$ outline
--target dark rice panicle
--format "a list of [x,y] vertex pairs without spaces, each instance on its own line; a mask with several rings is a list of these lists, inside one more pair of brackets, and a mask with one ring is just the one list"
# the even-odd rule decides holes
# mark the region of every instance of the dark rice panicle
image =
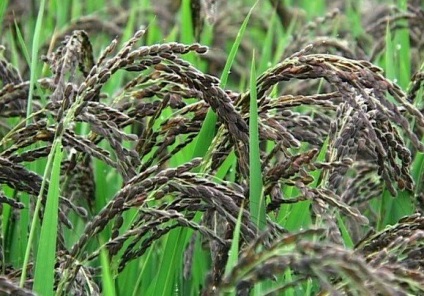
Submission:
[[29,290],[22,288],[19,287],[19,285],[8,278],[4,276],[0,276],[0,293],[3,295],[7,295],[28,296],[33,296],[37,294],[35,294]]
[[[322,289],[321,294],[328,295],[361,291],[361,293],[370,294],[377,292],[389,295],[396,295],[419,290],[419,287],[402,280],[402,276],[414,274],[420,280],[418,273],[414,273],[412,266],[408,269],[401,265],[398,270],[383,267],[383,265],[372,264],[372,267],[368,265],[368,258],[362,256],[360,251],[350,251],[336,245],[320,242],[314,242],[306,238],[308,234],[318,234],[323,230],[309,230],[302,233],[284,235],[273,243],[269,249],[254,251],[253,244],[242,252],[238,263],[231,273],[225,277],[219,286],[214,288],[223,292],[228,287],[236,286],[240,289],[244,286],[250,286],[259,281],[272,278],[290,267],[303,276],[298,280],[283,286],[279,291],[280,293],[289,287],[300,285],[302,281],[310,277],[319,279]],[[342,282],[336,275],[347,275],[354,278],[352,282]],[[385,254],[381,251],[372,253],[374,257]],[[411,239],[399,239],[398,243],[404,241],[409,245]],[[412,238],[419,239],[419,233]],[[414,251],[409,254],[417,255]],[[207,289],[213,289],[210,285]],[[275,255],[269,256],[270,252]]]
[[0,191],[0,204],[6,204],[12,207],[12,208],[19,209],[23,209],[25,207],[23,203],[7,197],[2,193]]
[[[13,85],[22,83],[23,81],[19,72],[14,66],[3,57],[1,57],[0,60],[0,79],[2,83],[2,87],[7,86],[5,85],[11,84]],[[0,55],[2,55],[5,50],[5,46],[0,46]]]
[[[396,275],[393,280],[399,285],[405,286],[412,291],[422,291],[422,285],[424,282],[424,278],[419,271],[422,267],[423,263],[421,259],[422,253],[423,222],[421,214],[417,214],[402,219],[395,225],[369,237],[367,237],[357,245],[356,252],[363,254],[369,264],[375,268],[383,269]],[[406,283],[411,276],[417,281],[415,283]]]

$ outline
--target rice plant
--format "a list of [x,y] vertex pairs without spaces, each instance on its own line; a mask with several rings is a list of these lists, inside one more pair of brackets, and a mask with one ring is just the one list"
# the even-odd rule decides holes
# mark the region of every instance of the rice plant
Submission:
[[0,5],[0,241],[0,295],[424,295],[424,207],[423,78],[424,12],[421,1],[310,1],[105,0],[77,3],[73,1],[1,1]]

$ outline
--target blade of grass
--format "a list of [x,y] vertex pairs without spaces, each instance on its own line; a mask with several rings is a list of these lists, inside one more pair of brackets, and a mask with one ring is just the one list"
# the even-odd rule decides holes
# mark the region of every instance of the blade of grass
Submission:
[[220,179],[224,179],[227,174],[232,167],[236,161],[236,156],[233,150],[226,158],[220,167],[215,175],[216,177]]
[[[1,220],[1,231],[2,235],[1,246],[2,246],[1,255],[4,261],[5,262],[9,262],[13,260],[15,255],[21,256],[25,253],[20,251],[20,249],[16,250],[11,248],[17,233],[17,232],[12,229],[17,225],[13,221],[12,215],[14,210],[8,205],[3,205],[3,208]],[[4,185],[2,189],[5,195],[6,196],[14,198],[14,192],[15,190],[9,187]],[[4,275],[6,267],[4,263],[1,270]],[[5,250],[10,250],[10,252],[5,252]]]
[[[5,13],[9,3],[9,0],[4,0],[0,2],[0,24],[2,24],[4,19]],[[4,26],[0,26],[0,33],[2,36]]]
[[181,9],[181,41],[184,43],[189,44],[193,42],[194,40],[193,22],[192,18],[191,7],[191,0],[182,0]]
[[200,288],[202,287],[205,277],[209,271],[210,261],[210,255],[209,251],[204,249],[202,245],[201,238],[198,237],[196,241],[194,254],[193,259],[192,275],[191,286],[191,291],[188,292],[192,295],[200,295]]
[[317,16],[325,14],[326,5],[324,0],[316,0],[314,1],[303,1],[303,6],[302,8],[306,11],[308,16],[311,17]]
[[[420,182],[420,180],[423,180],[424,170],[424,153],[417,151],[412,164],[411,172],[413,179],[416,183],[415,190],[416,194],[418,194],[422,191],[423,182]],[[417,107],[421,106],[422,104],[423,99],[424,95],[424,90],[420,89],[417,94],[416,101],[415,99],[414,105]],[[424,64],[423,62],[420,68],[420,72],[424,70]],[[424,140],[424,136],[421,140],[423,142]],[[416,124],[415,122],[414,125]]]
[[[292,282],[293,280],[292,271],[291,269],[287,269],[284,274],[286,282]],[[285,293],[285,296],[295,296],[295,292],[294,288],[291,288],[291,287],[287,289]]]
[[277,24],[278,20],[276,16],[276,12],[274,11],[270,20],[269,25],[265,39],[263,43],[261,52],[261,56],[258,68],[258,72],[261,73],[267,70],[269,67],[272,60],[272,55],[273,43],[275,34],[278,27]]
[[56,28],[60,29],[65,26],[68,21],[69,12],[71,9],[70,5],[70,1],[50,1],[50,7],[49,11],[53,12],[54,10],[56,13]]
[[[396,61],[395,56],[395,46],[392,38],[392,34],[389,23],[387,23],[385,37],[386,48],[384,56],[385,71],[386,77],[392,80],[396,83],[397,82],[396,75],[395,65]],[[384,189],[383,193],[380,199],[379,210],[379,215],[377,223],[377,230],[383,229],[387,222],[386,218],[390,213],[393,207],[393,198],[388,190]]]
[[[34,91],[35,83],[37,79],[38,58],[38,54],[40,43],[40,39],[42,27],[44,13],[46,1],[45,0],[41,0],[36,21],[33,37],[31,56],[31,67],[29,93],[27,103],[26,118],[26,125],[30,124],[31,120],[30,120],[32,112],[32,100],[34,95]],[[28,265],[31,247],[34,237],[35,232],[36,220],[39,210],[41,206],[41,200],[45,186],[45,179],[49,174],[52,162],[53,162],[53,155],[55,150],[53,146],[52,149],[53,153],[49,154],[48,162],[49,166],[45,168],[43,182],[41,187],[39,196],[34,210],[34,214],[29,235],[22,268],[22,272],[20,282],[20,287],[23,287],[26,279],[27,265]]]
[[[30,83],[28,99],[27,104],[27,112],[26,114],[28,119],[32,111],[32,101],[34,94],[34,89],[37,78],[38,58],[38,54],[41,41],[40,38],[42,29],[44,13],[46,1],[45,0],[41,0],[36,21],[35,30],[34,30],[32,47],[31,56],[31,64]],[[30,119],[27,120],[27,126],[30,122]]]
[[51,153],[53,160],[52,170],[49,185],[43,222],[41,227],[40,242],[38,249],[35,267],[34,282],[33,290],[42,295],[54,295],[53,291],[55,270],[56,254],[57,229],[58,227],[58,212],[60,189],[59,191],[60,179],[60,169],[63,156],[62,145],[56,145],[56,149]]
[[264,229],[266,225],[266,215],[263,191],[263,185],[261,164],[260,155],[258,123],[257,88],[256,90],[256,73],[254,51],[253,53],[250,80],[250,88],[249,131],[249,152],[250,150],[249,158],[250,168],[249,183],[250,185],[249,190],[250,212],[253,220],[260,230]]
[[355,38],[360,36],[364,34],[364,29],[362,25],[361,14],[359,10],[357,9],[359,6],[358,1],[350,0],[348,0],[347,3],[346,15],[348,18],[350,26],[351,24],[352,33]]
[[[217,115],[210,109],[207,114],[198,136],[196,140],[196,144],[194,150],[193,157],[201,157],[205,155],[209,148],[215,135],[215,128],[217,119]],[[220,87],[224,88],[226,86],[230,72],[230,70],[234,62],[239,47],[245,31],[247,27],[248,22],[253,11],[259,1],[256,1],[250,10],[243,22],[238,32],[236,39],[235,39],[220,78]]]
[[411,198],[411,194],[405,191],[399,192],[396,197],[391,196],[388,190],[384,190],[380,203],[380,214],[378,222],[377,229],[380,230],[384,229],[388,225],[393,225],[397,223],[399,219],[414,212],[413,198]]
[[102,249],[100,254],[102,273],[102,280],[101,282],[103,287],[102,291],[104,296],[114,296],[116,295],[114,282],[111,271],[110,264],[108,256],[108,252],[104,249]]
[[338,224],[345,246],[351,249],[353,249],[354,245],[355,245],[347,227],[344,222],[343,219],[339,213],[336,214]]
[[[398,70],[399,82],[398,82],[401,87],[405,89],[408,85],[410,81],[411,69],[410,43],[409,25],[407,20],[402,20],[400,24],[402,29],[396,31],[394,38],[394,43],[396,47],[399,65]],[[404,0],[398,0],[398,6],[401,11],[407,11],[408,1]]]
[[31,59],[29,55],[29,52],[24,39],[22,35],[22,33],[15,19],[15,28],[16,34],[18,41],[18,43],[21,49],[24,56],[25,60],[28,65],[31,65]]
[[155,242],[151,248],[150,248],[144,256],[143,264],[141,264],[140,271],[136,282],[134,286],[133,287],[133,291],[132,296],[142,295],[141,294],[141,284],[149,282],[148,280],[151,273],[150,272],[146,272],[146,270],[149,270],[149,263],[153,262],[154,256],[151,254],[153,254],[156,244]]
[[79,5],[79,2],[77,1],[72,0],[71,9],[71,19],[75,19],[79,18],[82,14],[83,13],[82,11],[84,7],[83,5]]
[[[114,79],[111,79],[104,88],[104,91],[111,94],[111,97],[113,97],[114,93],[117,89],[119,89],[123,82],[126,74],[124,71],[118,71],[118,72],[114,74]],[[136,15],[136,10],[131,10],[125,27],[123,33],[121,40],[121,46],[128,40],[130,39],[134,32],[135,23]]]
[[180,266],[182,260],[182,256],[181,256],[184,244],[185,244],[187,231],[183,231],[179,228],[170,232],[166,237],[165,243],[161,253],[163,255],[160,262],[158,275],[155,280],[153,293],[148,295],[172,295],[173,287],[174,289],[175,273],[176,269]]
[[386,48],[384,57],[385,69],[386,77],[396,82],[395,77],[396,79],[395,65],[394,44],[393,45],[392,35],[389,23],[388,23],[386,27],[386,31],[385,38]]
[[227,277],[230,273],[233,267],[236,266],[239,256],[239,250],[240,230],[242,221],[242,215],[244,207],[244,205],[242,202],[239,213],[238,217],[233,234],[233,236],[231,245],[225,270],[225,274]]

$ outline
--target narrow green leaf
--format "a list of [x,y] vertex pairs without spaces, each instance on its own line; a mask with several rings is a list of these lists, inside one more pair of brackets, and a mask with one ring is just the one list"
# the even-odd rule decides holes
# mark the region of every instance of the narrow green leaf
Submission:
[[154,260],[155,259],[153,255],[152,254],[154,253],[155,247],[158,243],[154,243],[151,248],[149,248],[147,252],[148,253],[143,256],[143,263],[140,265],[139,272],[137,279],[133,288],[132,296],[142,295],[141,294],[142,289],[141,284],[143,283],[147,283],[149,282],[149,278],[151,273],[147,271],[152,264],[151,264]]
[[385,41],[386,45],[385,56],[385,67],[386,77],[392,80],[396,79],[395,64],[394,47],[392,38],[392,34],[391,32],[389,23],[388,23],[386,28]]
[[229,274],[234,266],[236,266],[238,259],[239,249],[240,231],[242,220],[242,215],[244,207],[243,203],[240,208],[239,214],[238,217],[233,234],[233,237],[231,245],[225,270],[225,275],[229,275]]
[[41,33],[42,29],[45,6],[46,0],[41,0],[38,12],[34,33],[32,46],[31,59],[31,64],[30,83],[28,99],[27,106],[27,124],[30,124],[29,118],[32,112],[32,100],[34,95],[34,91],[35,83],[37,79],[37,72],[39,57],[38,59],[38,54],[41,41]]
[[[9,3],[9,0],[4,0],[0,2],[0,25],[1,23],[2,25],[5,14],[7,8]],[[2,34],[3,28],[5,26],[0,26],[0,34]]]
[[260,157],[258,115],[256,80],[255,58],[253,53],[250,80],[250,106],[249,115],[250,113],[249,122],[249,149],[250,153],[249,158],[250,168],[249,185],[250,183],[249,192],[250,210],[253,221],[257,225],[259,229],[264,229],[266,225],[266,212],[263,191],[263,185],[261,163]]
[[15,24],[14,22],[16,34],[18,42],[24,56],[27,65],[31,65],[31,59],[29,53],[28,48],[25,41],[20,28],[19,27],[16,21],[15,19]]
[[164,248],[162,250],[162,258],[158,267],[159,270],[156,278],[155,278],[153,294],[149,295],[161,295],[165,296],[167,295],[171,295],[174,288],[175,276],[177,269],[181,268],[182,257],[181,257],[184,244],[185,244],[187,231],[186,229],[177,228],[170,232],[166,237]]
[[[293,280],[292,271],[291,269],[287,269],[285,273],[284,274],[286,282],[292,282]],[[288,296],[294,296],[295,294],[295,292],[293,288],[288,288],[285,295]]]
[[207,152],[211,144],[213,139],[215,136],[215,128],[217,120],[217,115],[211,110],[209,110],[202,125],[201,129],[197,138],[196,143],[193,154],[193,158],[198,157],[203,157]]
[[[398,72],[399,80],[398,82],[401,87],[406,88],[410,82],[411,70],[410,40],[410,35],[408,21],[405,19],[400,22],[401,29],[396,31],[394,39],[395,49],[396,47],[399,63]],[[407,11],[408,1],[406,0],[398,0],[398,6],[400,10],[405,12]]]
[[[113,97],[114,92],[120,87],[125,79],[126,75],[126,71],[119,71],[113,75],[114,78],[110,80],[105,88],[105,92],[111,93],[111,97]],[[121,45],[131,38],[133,34],[133,29],[136,25],[135,20],[136,22],[136,10],[131,10],[125,27],[123,31]]]
[[230,72],[230,70],[234,62],[237,53],[244,34],[247,27],[248,22],[253,11],[259,1],[256,1],[255,3],[249,11],[240,28],[237,35],[229,54],[227,61],[224,67],[223,73],[221,74],[220,81],[221,79],[220,85],[223,89],[226,86]]
[[194,37],[193,22],[191,10],[191,0],[182,0],[181,9],[181,41],[184,43],[189,44],[193,42],[194,41]]
[[229,153],[229,154],[223,162],[222,164],[215,175],[216,177],[220,179],[224,179],[225,177],[236,162],[236,156],[234,152],[235,151],[233,151]]
[[[210,264],[210,251],[205,249],[202,242],[202,237],[198,236],[195,243],[194,252],[192,262],[192,271],[190,280],[186,281],[184,279],[180,295],[200,295],[206,277],[209,272]],[[180,278],[182,277],[180,274]]]
[[[215,128],[217,119],[217,115],[210,109],[207,114],[196,141],[196,145],[194,149],[193,157],[201,157],[205,155],[209,148],[215,135]],[[256,1],[250,10],[248,14],[244,20],[239,30],[236,38],[233,44],[222,73],[220,80],[220,85],[223,89],[226,86],[230,72],[230,70],[234,62],[239,47],[245,31],[249,20],[253,10],[259,1]]]
[[346,226],[343,220],[343,219],[339,213],[336,214],[337,218],[338,224],[345,246],[353,250],[354,244],[353,240],[349,232],[349,230]]
[[54,157],[48,191],[43,222],[41,228],[40,241],[38,249],[35,267],[34,284],[34,290],[40,295],[48,296],[49,295],[54,295],[53,291],[54,283],[54,278],[56,258],[56,247],[58,223],[58,211],[60,190],[60,171],[63,154],[62,147],[61,145],[57,145],[54,151]]
[[[274,11],[270,20],[268,27],[267,33],[264,40],[262,47],[260,60],[258,70],[259,73],[264,72],[268,69],[270,65],[269,64],[272,60],[272,54],[274,38],[276,31],[278,27],[277,25],[278,21],[276,14],[276,12]],[[279,54],[281,53],[280,51]]]
[[110,262],[108,256],[108,252],[104,249],[102,249],[100,254],[102,273],[102,281],[101,281],[103,289],[102,288],[103,295],[108,296],[114,296],[116,295],[115,290],[116,292],[113,278],[110,266]]

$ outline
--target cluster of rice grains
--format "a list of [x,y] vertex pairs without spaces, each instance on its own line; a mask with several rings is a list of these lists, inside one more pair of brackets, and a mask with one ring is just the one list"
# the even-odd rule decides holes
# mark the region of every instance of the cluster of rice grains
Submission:
[[[141,46],[144,31],[140,30],[120,48],[116,39],[95,59],[88,34],[80,28],[85,22],[75,22],[56,50],[44,58],[52,75],[39,78],[30,121],[25,122],[29,84],[5,57],[0,60],[0,134],[0,181],[17,191],[13,199],[0,192],[0,203],[12,206],[16,217],[24,206],[20,199],[21,192],[36,197],[42,188],[42,177],[27,168],[26,163],[43,161],[49,154],[55,138],[60,134],[66,155],[61,167],[60,223],[57,257],[57,290],[76,295],[99,295],[98,270],[90,264],[99,258],[101,248],[107,249],[118,274],[132,261],[143,256],[153,243],[177,227],[191,228],[195,232],[185,254],[184,276],[190,278],[194,244],[197,236],[201,236],[211,254],[211,270],[202,288],[204,295],[214,295],[236,286],[240,295],[246,295],[254,284],[263,280],[280,278],[290,267],[293,278],[274,293],[299,286],[313,279],[319,284],[320,295],[400,295],[424,293],[423,252],[424,247],[423,190],[411,172],[413,158],[424,150],[421,140],[424,123],[423,111],[415,105],[424,77],[422,70],[417,68],[407,92],[384,77],[384,73],[367,58],[367,46],[347,35],[344,40],[326,37],[321,25],[334,20],[340,13],[335,12],[306,25],[287,49],[280,63],[264,72],[257,80],[258,115],[264,188],[268,215],[266,231],[260,233],[243,204],[248,206],[249,144],[248,128],[250,91],[240,93],[220,88],[218,79],[197,69],[181,57],[189,53],[205,56],[208,49],[198,44],[169,43]],[[416,206],[418,214],[404,218],[392,227],[378,232],[364,233],[377,227],[380,217],[369,209],[371,200],[380,199],[385,191],[396,197],[401,190]],[[208,157],[188,159],[175,167],[170,165],[174,157],[191,152],[190,148],[201,128],[209,108],[217,113],[216,134]],[[273,216],[282,205],[310,201],[313,225],[301,231],[290,232],[274,222]],[[423,11],[411,5],[407,12],[395,12],[369,28],[368,34],[378,36],[388,23],[396,30],[396,21],[409,20],[413,50],[422,48]],[[101,162],[122,178],[123,185],[100,211],[95,210],[95,162]],[[27,290],[18,288],[13,282],[22,273],[5,262],[2,255],[1,265],[7,277],[0,277],[0,292],[18,295],[33,295]],[[242,211],[240,259],[231,271],[223,276],[239,211]],[[86,224],[85,229],[71,247],[65,244],[64,228],[73,228],[69,212],[77,214]],[[236,155],[235,180],[217,180],[214,176],[232,151]],[[357,245],[353,250],[344,247],[343,238],[337,220],[343,218],[350,235]],[[125,85],[110,95],[102,90],[122,72],[126,73]],[[112,230],[107,242],[92,252],[88,247],[107,226]],[[216,18],[218,28],[221,17],[215,10],[216,1],[207,1],[202,4],[207,16]],[[138,210],[132,224],[125,229],[124,218],[129,209]],[[296,188],[299,196],[287,198],[283,193],[285,188]],[[21,122],[13,127],[8,124],[10,118],[21,118]],[[371,53],[374,58],[384,45],[378,43]],[[204,217],[199,224],[194,218],[199,212]],[[31,269],[27,286],[31,286]]]

